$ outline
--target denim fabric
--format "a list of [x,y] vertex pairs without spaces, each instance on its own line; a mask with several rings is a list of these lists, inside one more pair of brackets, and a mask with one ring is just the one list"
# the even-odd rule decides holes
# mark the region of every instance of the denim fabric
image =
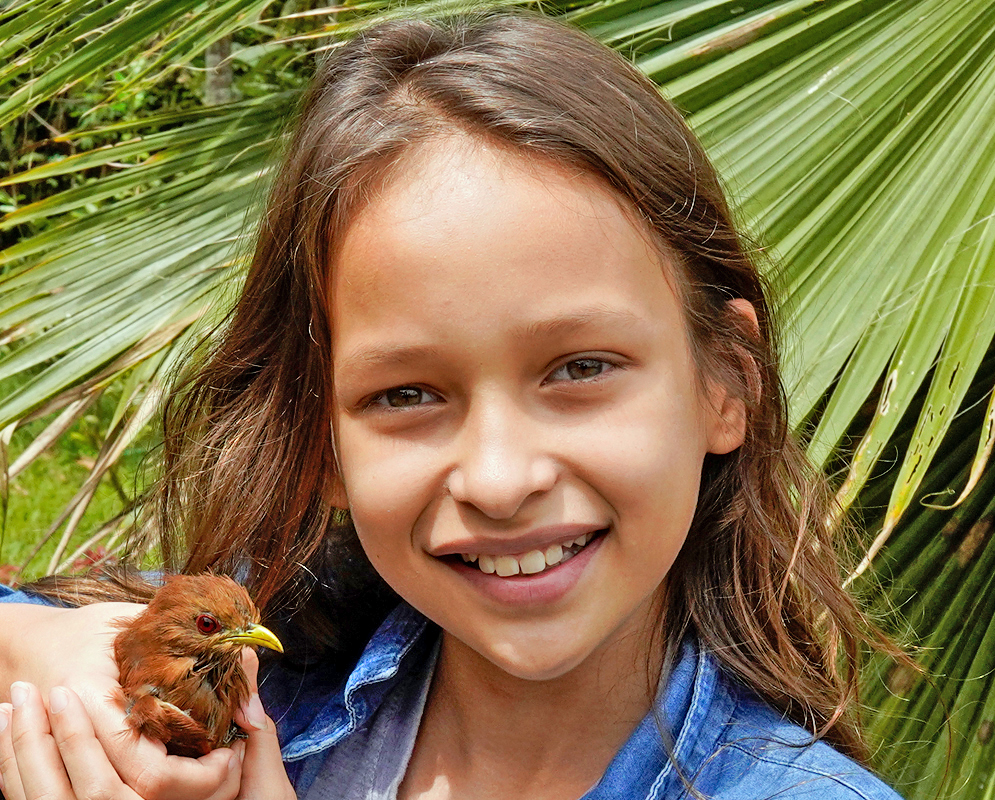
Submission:
[[369,721],[335,747],[330,748],[306,794],[300,795],[301,800],[397,800],[398,789],[403,781],[413,752],[432,680],[438,650],[437,646],[421,670],[411,670],[386,696]]
[[[872,774],[823,742],[812,742],[810,733],[785,719],[748,690],[726,676],[711,657],[688,640],[666,685],[659,693],[654,707],[608,766],[602,778],[581,800],[674,800],[694,796],[687,791],[689,781],[700,796],[721,800],[749,800],[810,798],[821,800],[896,800],[900,797]],[[302,797],[314,781],[331,749],[365,726],[395,688],[417,684],[402,678],[429,666],[439,629],[404,603],[389,616],[373,636],[350,675],[338,682],[320,670],[303,673],[277,664],[264,678],[259,690],[269,714],[276,721],[290,777]],[[25,602],[33,599],[0,586],[0,602]],[[673,742],[669,758],[662,743],[661,729],[668,731]]]
[[[42,605],[52,605],[53,603],[46,598],[42,598],[12,589],[6,585],[0,584],[0,602],[13,602],[28,603]],[[10,633],[6,631],[2,633]]]
[[[810,733],[785,719],[751,693],[725,676],[712,658],[688,640],[667,684],[658,696],[654,713],[648,714],[610,764],[600,781],[582,800],[634,799],[667,800],[689,797],[684,778],[701,794],[716,800],[750,800],[817,797],[821,800],[895,800],[899,796],[873,775],[823,742],[812,742]],[[392,691],[400,685],[419,686],[419,682],[400,683],[402,678],[429,665],[438,629],[404,603],[391,614],[370,641],[350,676],[321,703],[287,703],[286,688],[292,681],[277,668],[268,678],[280,692],[261,690],[274,720],[288,714],[279,724],[285,745],[283,751],[299,794],[304,795],[321,769],[328,750],[363,728]],[[667,757],[660,734],[661,722],[673,737],[672,759]],[[296,683],[301,691],[308,681],[297,676]]]

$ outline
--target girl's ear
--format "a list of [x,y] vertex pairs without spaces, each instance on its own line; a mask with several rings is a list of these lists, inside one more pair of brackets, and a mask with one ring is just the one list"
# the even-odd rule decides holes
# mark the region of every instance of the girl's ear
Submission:
[[[723,454],[731,452],[741,446],[745,440],[747,419],[745,399],[730,392],[729,387],[711,379],[709,383],[709,405],[710,409],[707,434],[708,453]],[[757,335],[759,335],[759,324],[755,308],[748,300],[737,298],[727,302],[730,310],[744,319]],[[744,371],[744,384],[748,391],[759,390],[760,377],[758,368],[750,355],[744,352],[740,356],[741,362],[740,369]]]
[[329,481],[329,485],[326,491],[326,502],[331,506],[343,510],[348,510],[349,506],[344,484],[340,476],[337,472]]
[[337,447],[337,434],[333,420],[329,425],[330,440],[333,462],[332,475],[327,482],[325,494],[325,502],[332,507],[345,511],[349,508],[347,496],[341,471]]

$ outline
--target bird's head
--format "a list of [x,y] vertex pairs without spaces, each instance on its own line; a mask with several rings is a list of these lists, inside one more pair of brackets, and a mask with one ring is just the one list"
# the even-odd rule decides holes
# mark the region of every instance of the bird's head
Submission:
[[159,628],[155,636],[172,651],[201,659],[216,659],[237,655],[244,646],[261,646],[283,653],[282,644],[272,632],[260,624],[260,614],[244,588],[229,578],[215,575],[169,576],[148,607],[149,617],[157,621]]

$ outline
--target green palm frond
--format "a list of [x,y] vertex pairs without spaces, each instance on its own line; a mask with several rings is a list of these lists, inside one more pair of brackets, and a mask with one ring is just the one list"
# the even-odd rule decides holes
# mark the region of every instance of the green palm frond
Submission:
[[[0,106],[0,126],[130,53],[142,52],[148,57],[142,70],[131,77],[132,86],[157,69],[177,66],[187,62],[214,41],[246,25],[271,4],[271,0],[222,0],[205,6],[202,0],[155,0],[137,4],[130,0],[22,0],[11,5],[0,19],[0,64],[0,86],[14,89]],[[148,44],[152,33],[158,34],[151,48]]]
[[[989,0],[565,0],[544,5],[630,57],[684,110],[723,173],[748,229],[774,253],[770,276],[784,303],[787,382],[794,420],[817,464],[836,472],[841,502],[854,507],[873,541],[853,581],[883,611],[899,609],[936,685],[878,663],[867,700],[878,709],[872,731],[886,744],[880,760],[910,798],[935,797],[950,754],[946,796],[995,798],[995,692],[990,674],[995,665],[995,545],[991,544],[995,471],[987,466],[995,438],[993,333],[995,329],[995,6]],[[11,175],[0,188],[75,176],[78,185],[7,214],[0,229],[38,230],[0,253],[0,381],[18,379],[18,388],[0,401],[0,429],[45,415],[52,421],[11,466],[14,475],[60,435],[111,385],[119,395],[105,446],[86,484],[51,528],[65,544],[51,566],[65,565],[75,527],[97,481],[149,416],[168,375],[193,339],[233,298],[244,267],[236,242],[266,184],[271,155],[300,90],[290,86],[230,105],[168,112],[102,128],[121,137],[120,144],[86,151]],[[131,53],[142,65],[110,91],[123,95],[196,58],[212,40],[247,27],[272,32],[271,44],[321,51],[387,15],[458,10],[456,0],[431,0],[400,7],[376,0],[297,14],[295,31],[279,33],[262,0],[177,1],[34,0],[7,5],[0,13],[0,121],[9,122]],[[62,141],[98,134],[84,122]]]

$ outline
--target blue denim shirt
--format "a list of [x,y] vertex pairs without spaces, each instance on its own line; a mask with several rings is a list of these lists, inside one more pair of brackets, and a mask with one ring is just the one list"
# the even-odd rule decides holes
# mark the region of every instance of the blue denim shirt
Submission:
[[[713,658],[688,640],[666,685],[659,692],[655,705],[613,759],[599,782],[581,800],[676,800],[691,797],[685,781],[691,782],[698,795],[717,800],[748,800],[810,798],[821,800],[901,800],[897,794],[872,774],[822,741],[813,742],[810,733],[784,718],[747,689],[724,675]],[[429,665],[439,629],[404,603],[389,616],[372,637],[352,672],[342,681],[318,671],[303,673],[277,665],[263,679],[259,690],[269,714],[276,721],[289,776],[301,796],[314,781],[331,749],[364,727],[402,678]],[[0,602],[31,600],[26,595],[0,586]],[[674,740],[669,757],[660,737],[661,724]]]

